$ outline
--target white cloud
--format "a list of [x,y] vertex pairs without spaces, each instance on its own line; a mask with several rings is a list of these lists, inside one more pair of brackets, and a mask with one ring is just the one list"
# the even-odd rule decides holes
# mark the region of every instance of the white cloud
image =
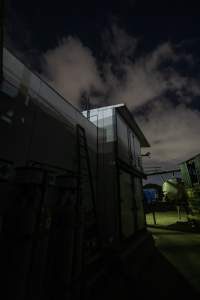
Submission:
[[134,54],[137,47],[138,41],[137,39],[131,36],[124,30],[115,24],[111,25],[111,29],[104,32],[103,37],[103,42],[105,50],[105,51],[109,57],[111,56],[120,62],[124,61],[123,62],[128,60],[133,57]]
[[[113,72],[111,67],[108,68],[107,78],[107,84],[111,87],[110,100],[115,103],[124,102],[131,108],[139,107],[156,98],[161,97],[167,92],[172,92],[179,96],[179,101],[184,102],[188,102],[189,99],[188,94],[191,96],[199,96],[200,94],[199,82],[193,78],[187,77],[179,72],[173,67],[173,63],[181,60],[185,61],[185,55],[177,55],[172,45],[168,42],[159,46],[151,53],[138,58],[133,62],[129,60],[123,60],[118,66],[119,69],[123,70],[124,75],[123,80],[119,81],[116,74]],[[166,66],[162,67],[165,62]]]
[[149,70],[143,60],[141,60],[133,64],[124,65],[123,70],[124,68],[125,74],[125,80],[121,84],[117,83],[117,86],[113,86],[111,96],[111,102],[124,102],[131,108],[135,108],[144,104],[156,97],[160,96],[166,91],[167,87],[167,82],[163,78],[163,74],[155,70]]
[[182,104],[177,105],[176,107],[171,104],[166,100],[161,103],[154,104],[151,109],[147,114],[147,116],[138,118],[138,122],[147,136],[151,143],[151,160],[145,159],[145,165],[156,165],[172,167],[176,164],[197,154],[200,150],[200,141],[199,137],[200,123],[200,112],[192,109]]
[[88,95],[94,89],[103,92],[105,87],[104,86],[97,67],[96,61],[91,52],[89,48],[85,47],[80,41],[81,40],[71,37],[66,38],[68,39],[63,39],[55,49],[47,51],[44,56],[46,64],[44,70],[51,83],[66,99],[72,102],[75,106],[79,106],[79,101],[82,93],[87,91]]
[[[126,103],[130,109],[141,108],[147,104],[152,105],[151,109],[146,112],[144,117],[138,119],[140,127],[149,140],[152,146],[151,150],[152,156],[151,160],[146,159],[145,163],[166,165],[171,166],[175,165],[176,163],[200,152],[199,132],[200,128],[200,112],[186,106],[191,104],[194,96],[200,96],[199,81],[195,78],[188,76],[182,74],[179,68],[176,67],[176,63],[194,64],[194,58],[190,55],[177,52],[177,47],[173,46],[170,42],[163,43],[150,53],[143,55],[136,56],[138,43],[138,40],[130,36],[123,30],[114,24],[109,32],[108,30],[104,36],[104,46],[106,49],[106,59],[101,64],[101,73],[99,70],[97,62],[90,49],[84,46],[79,39],[71,37],[62,40],[56,48],[47,52],[44,56],[46,61],[46,65],[44,70],[51,82],[67,100],[72,102],[74,105],[79,106],[82,93],[86,92],[90,97],[91,102],[99,103],[108,99],[109,104],[120,103]],[[173,99],[167,98],[167,94],[173,94]],[[175,98],[176,103],[172,104]]]

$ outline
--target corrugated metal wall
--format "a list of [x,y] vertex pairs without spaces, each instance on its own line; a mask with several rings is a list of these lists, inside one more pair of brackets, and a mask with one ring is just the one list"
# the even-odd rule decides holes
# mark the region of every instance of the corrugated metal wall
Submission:
[[181,175],[184,182],[186,186],[191,186],[192,184],[189,173],[187,166],[187,163],[182,163],[180,166],[181,171]]

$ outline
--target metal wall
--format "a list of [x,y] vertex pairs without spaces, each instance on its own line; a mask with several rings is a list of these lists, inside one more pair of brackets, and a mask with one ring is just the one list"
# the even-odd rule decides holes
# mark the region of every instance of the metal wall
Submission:
[[[0,95],[0,191],[0,233],[1,239],[0,258],[1,268],[0,273],[4,278],[4,294],[9,299],[44,299],[44,295],[48,295],[47,299],[64,298],[70,292],[73,283],[77,290],[81,283],[80,274],[82,270],[82,252],[81,233],[82,228],[81,217],[75,210],[77,201],[78,152],[76,124],[80,125],[85,129],[91,165],[92,177],[96,193],[97,139],[97,127],[90,122],[76,109],[29,70],[18,60],[6,50],[4,50],[4,80],[1,86]],[[90,186],[87,179],[83,184],[82,201],[86,210],[91,209],[90,194]]]
[[[34,74],[9,52],[4,48],[4,58],[3,62],[4,72],[4,80],[1,87],[0,118],[0,130],[1,142],[0,157],[10,160],[20,162],[30,160],[51,164],[62,168],[73,169],[76,162],[76,125],[79,124],[85,129],[88,141],[89,148],[94,152],[93,157],[95,157],[97,149],[97,128],[69,103],[38,77]],[[95,161],[93,170],[96,165]]]
[[[1,86],[0,97],[0,137],[1,141],[0,154],[0,160],[9,160],[16,168],[16,181],[12,183],[4,181],[0,182],[1,199],[0,212],[4,219],[4,240],[11,233],[11,242],[6,241],[1,258],[6,257],[5,270],[15,270],[12,280],[12,285],[19,268],[21,275],[17,280],[18,284],[10,293],[10,298],[26,299],[27,293],[30,293],[28,299],[42,299],[42,293],[48,294],[50,299],[55,299],[56,293],[61,299],[66,293],[66,278],[72,278],[71,269],[77,274],[81,274],[82,248],[83,244],[81,235],[82,209],[79,221],[75,215],[76,177],[71,176],[51,176],[50,167],[67,171],[71,174],[77,175],[78,164],[77,153],[77,139],[76,124],[81,125],[85,130],[89,148],[89,155],[95,189],[97,214],[103,245],[108,247],[121,242],[120,213],[120,180],[118,160],[124,160],[128,167],[133,167],[124,155],[117,147],[125,136],[121,136],[117,129],[116,107],[112,107],[91,111],[90,117],[91,122],[40,78],[34,74],[9,52],[4,48],[4,80]],[[142,188],[140,179],[135,181],[136,189],[133,193],[133,198],[136,197],[137,215],[135,220],[137,229],[143,229],[141,198]],[[87,182],[84,186],[82,197],[85,210],[90,210],[90,187]],[[46,167],[40,169],[24,168],[30,161]],[[140,147],[131,148],[128,140],[127,147],[123,148],[126,153],[131,149],[139,153]],[[9,256],[15,255],[8,268]],[[28,232],[26,232],[27,224],[31,225]],[[25,249],[19,245],[23,240]],[[17,252],[13,254],[15,247],[19,247]],[[75,265],[71,266],[72,255]],[[141,167],[135,163],[136,169]],[[18,261],[16,269],[14,261]],[[9,274],[7,274],[7,282],[9,282]],[[23,290],[25,285],[29,291]],[[130,180],[134,181],[134,177],[132,175]],[[42,285],[46,279],[46,286]],[[17,225],[19,230],[14,230]],[[26,253],[23,257],[21,253]]]
[[140,171],[142,170],[141,157],[141,148],[140,143],[136,135],[130,128],[126,123],[124,119],[118,113],[116,114],[117,120],[117,128],[118,148],[118,157],[128,164],[129,165],[131,165]]
[[[196,183],[199,184],[200,184],[200,155],[198,155],[195,157],[190,159],[185,162],[181,163],[180,167],[181,169],[181,175],[184,182],[186,186],[191,187],[192,187],[194,183],[193,180],[193,176],[197,177],[196,178]],[[192,164],[192,168],[190,167]]]
[[[121,236],[129,237],[129,234],[123,233],[123,231],[131,232],[133,236],[136,231],[143,229],[145,227],[145,223],[143,201],[143,196],[141,180],[142,176],[140,172],[142,169],[140,153],[141,155],[141,148],[140,143],[134,132],[129,127],[117,111],[117,106],[110,106],[90,110],[89,115],[90,120],[95,124],[98,125],[98,158],[98,211],[100,215],[100,219],[103,236],[106,241],[117,242]],[[125,192],[122,192],[127,189],[126,187],[126,182],[120,174],[127,174],[127,178],[131,177],[131,188],[132,206],[130,206]],[[129,224],[131,227],[131,222],[126,223],[126,216],[130,216],[134,224],[132,229],[127,227]],[[129,171],[125,170],[118,164],[118,160],[122,161]],[[136,171],[137,175],[133,175],[134,168]],[[82,113],[86,116],[87,112]],[[121,224],[124,220],[125,224]]]

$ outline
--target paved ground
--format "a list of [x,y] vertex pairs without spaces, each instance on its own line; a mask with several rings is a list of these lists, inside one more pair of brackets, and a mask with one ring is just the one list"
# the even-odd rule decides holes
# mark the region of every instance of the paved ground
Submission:
[[[155,212],[155,215],[156,225],[166,226],[167,225],[171,225],[177,222],[187,222],[187,217],[185,211],[181,212],[181,219],[178,218],[178,215],[176,211],[163,211],[159,212]],[[152,213],[148,213],[147,215],[146,213],[146,221],[148,225],[155,225],[153,215]]]
[[200,234],[196,233],[192,233],[182,232],[167,230],[151,228],[152,233],[157,247],[167,260],[179,271],[196,290],[200,293]]
[[156,247],[153,255],[149,258],[148,262],[138,275],[137,278],[132,277],[131,274],[125,276],[117,267],[115,271],[108,276],[101,290],[98,291],[98,300],[115,299],[143,299],[148,298],[159,299],[172,299],[176,298],[191,299],[200,299],[200,234],[189,233],[153,228],[148,229],[151,231],[155,240]]

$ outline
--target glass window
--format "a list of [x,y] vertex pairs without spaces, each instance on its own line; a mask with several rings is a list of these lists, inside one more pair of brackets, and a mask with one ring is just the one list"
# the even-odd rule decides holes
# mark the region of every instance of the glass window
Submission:
[[[114,136],[113,117],[113,109],[111,108],[103,110],[104,109],[95,109],[90,111],[90,121],[100,128],[103,129],[104,134],[103,132],[104,138],[103,136],[104,142],[110,142],[114,141]],[[86,116],[86,114],[84,111],[84,115]]]

